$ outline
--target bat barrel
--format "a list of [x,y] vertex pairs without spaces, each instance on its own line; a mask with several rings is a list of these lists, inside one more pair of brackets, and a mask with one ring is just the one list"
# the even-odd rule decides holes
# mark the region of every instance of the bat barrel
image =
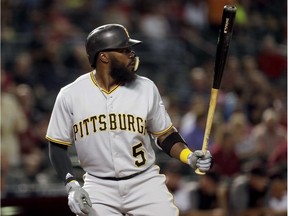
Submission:
[[231,38],[232,34],[235,17],[237,9],[235,6],[225,5],[223,11],[222,17],[222,21],[218,38],[216,55],[214,73],[213,84],[213,88],[218,89],[220,88],[221,81],[224,68],[226,61],[228,51]]

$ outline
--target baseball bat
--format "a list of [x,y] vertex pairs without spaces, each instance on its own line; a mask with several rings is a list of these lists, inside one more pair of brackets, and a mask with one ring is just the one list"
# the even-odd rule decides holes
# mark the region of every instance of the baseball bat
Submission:
[[[235,17],[237,9],[235,6],[225,5],[223,9],[222,20],[220,29],[218,37],[216,54],[215,61],[214,69],[213,84],[211,90],[210,100],[209,105],[208,114],[206,124],[203,141],[202,148],[203,153],[205,154],[208,148],[209,139],[216,106],[219,88],[220,88],[222,77],[225,66],[226,61],[230,43],[232,35]],[[196,169],[195,172],[200,175],[206,174],[197,169]]]

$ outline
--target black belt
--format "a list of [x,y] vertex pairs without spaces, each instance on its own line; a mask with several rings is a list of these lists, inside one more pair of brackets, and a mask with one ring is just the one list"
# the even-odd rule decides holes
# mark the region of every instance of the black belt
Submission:
[[111,180],[116,181],[127,180],[137,176],[143,173],[149,169],[151,167],[148,167],[148,168],[144,170],[137,173],[134,173],[134,174],[123,177],[102,177],[96,176],[92,174],[88,173],[90,175],[94,177],[99,178],[105,180]]

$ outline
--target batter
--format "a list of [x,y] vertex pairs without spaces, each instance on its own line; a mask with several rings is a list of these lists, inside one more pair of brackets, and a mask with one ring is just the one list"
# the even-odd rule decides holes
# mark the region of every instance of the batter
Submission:
[[[209,151],[204,155],[200,150],[193,152],[188,149],[183,139],[174,127],[164,106],[157,87],[150,79],[136,75],[139,59],[131,48],[142,41],[131,39],[125,27],[117,24],[108,24],[95,29],[87,36],[86,49],[89,61],[94,70],[81,76],[72,83],[62,88],[57,97],[51,116],[46,137],[49,141],[49,148],[51,162],[58,174],[65,184],[68,195],[68,204],[72,212],[79,215],[99,215],[104,216],[113,215],[178,216],[178,208],[174,205],[172,196],[168,191],[165,184],[165,176],[159,174],[159,167],[155,165],[155,154],[152,147],[151,136],[159,147],[172,157],[190,165],[194,169],[198,168],[203,172],[210,170],[212,157]],[[72,166],[67,151],[70,145],[75,145],[80,164],[85,172],[83,187],[74,179]]]

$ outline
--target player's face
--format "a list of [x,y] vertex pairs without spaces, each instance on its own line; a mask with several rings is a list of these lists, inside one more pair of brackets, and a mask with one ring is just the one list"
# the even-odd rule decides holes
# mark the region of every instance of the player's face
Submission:
[[117,82],[122,84],[127,83],[134,81],[136,77],[134,69],[135,63],[135,53],[129,48],[125,48],[127,49],[120,49],[115,51],[113,51],[117,53],[111,57],[110,70],[110,74],[113,79]]

